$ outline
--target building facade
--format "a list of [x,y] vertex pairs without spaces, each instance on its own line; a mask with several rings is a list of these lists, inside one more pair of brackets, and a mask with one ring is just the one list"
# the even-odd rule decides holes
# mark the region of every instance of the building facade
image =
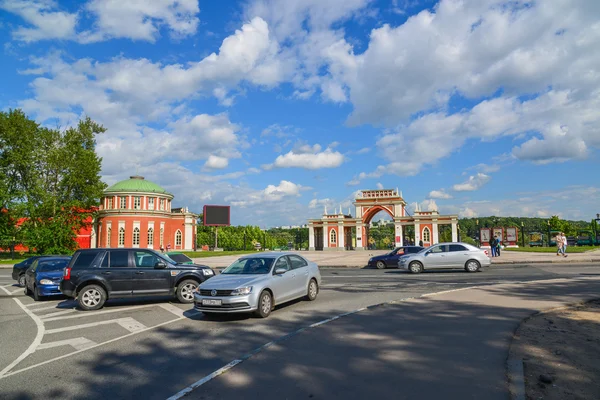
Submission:
[[[403,246],[404,240],[404,227],[412,225],[415,231],[415,243],[423,242],[423,246],[430,246],[439,242],[439,233],[438,226],[444,224],[451,225],[453,242],[458,241],[458,215],[441,215],[437,211],[422,211],[417,207],[413,215],[409,215],[405,208],[407,204],[398,190],[388,189],[379,190],[362,190],[354,201],[355,213],[354,218],[349,210],[348,214],[343,213],[341,207],[332,214],[327,213],[326,208],[320,219],[309,219],[309,250],[360,250],[368,248],[369,238],[369,229],[372,218],[382,210],[391,216],[393,220],[395,236],[395,247]],[[353,240],[354,236],[356,241],[354,246]]]
[[105,190],[94,226],[95,238],[92,242],[92,247],[113,248],[123,247],[146,248],[157,250],[163,249],[193,251],[196,247],[196,236],[198,215],[191,212],[186,208],[172,208],[172,203],[174,196],[158,185],[139,176],[131,176],[130,179],[116,183]]

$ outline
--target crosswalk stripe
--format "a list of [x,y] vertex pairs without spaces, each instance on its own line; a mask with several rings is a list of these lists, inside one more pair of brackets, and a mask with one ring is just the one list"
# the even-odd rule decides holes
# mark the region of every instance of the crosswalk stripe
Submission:
[[125,318],[121,318],[112,320],[95,322],[86,324],[70,326],[59,328],[47,330],[44,332],[47,334],[52,334],[88,328],[115,323],[130,331],[132,333],[146,328],[145,326],[132,318],[129,317]]
[[184,315],[184,311],[178,307],[173,305],[169,303],[165,303],[167,304],[160,304],[159,306],[165,310],[170,312],[179,317],[183,317]]
[[[112,309],[108,310],[91,312],[83,312],[75,315],[61,316],[53,317],[45,319],[44,318],[44,322],[48,322],[52,321],[72,319],[85,317],[89,317],[101,315],[118,312],[122,312],[139,309],[153,307],[157,305],[151,304],[149,305],[145,305]],[[32,311],[37,311],[36,309]]]
[[[67,314],[78,311],[79,310],[73,309],[67,309],[69,310],[58,311],[58,312],[41,315],[40,314],[40,318],[43,320],[45,320],[48,318],[55,317],[61,315]],[[35,310],[38,311],[40,310]]]
[[83,350],[90,347],[97,345],[97,343],[83,337],[79,337],[77,338],[69,339],[58,341],[40,344],[36,349],[36,351],[41,350],[48,349],[56,347],[69,345],[73,347],[77,350]]

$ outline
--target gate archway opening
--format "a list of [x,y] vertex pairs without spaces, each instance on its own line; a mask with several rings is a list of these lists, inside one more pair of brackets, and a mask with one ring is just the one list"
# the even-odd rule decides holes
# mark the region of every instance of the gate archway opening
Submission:
[[394,221],[393,216],[389,209],[382,207],[375,207],[363,218],[364,228],[364,242],[366,243],[369,250],[386,250],[393,249],[395,245],[394,228]]

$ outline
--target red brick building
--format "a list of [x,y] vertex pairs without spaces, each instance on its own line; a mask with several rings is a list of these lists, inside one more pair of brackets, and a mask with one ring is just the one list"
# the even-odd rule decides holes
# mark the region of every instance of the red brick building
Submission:
[[92,240],[92,247],[131,247],[148,248],[157,250],[164,249],[191,251],[195,249],[196,235],[197,214],[189,212],[187,208],[172,208],[172,201],[174,196],[158,185],[139,176],[133,176],[129,179],[119,182],[106,189],[102,198],[98,216],[94,224],[96,240]]

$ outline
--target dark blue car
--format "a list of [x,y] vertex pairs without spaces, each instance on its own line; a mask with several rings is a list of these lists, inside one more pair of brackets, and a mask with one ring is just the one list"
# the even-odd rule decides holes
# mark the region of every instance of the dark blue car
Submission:
[[12,273],[12,279],[17,281],[19,286],[24,287],[25,285],[25,273],[28,268],[32,266],[33,262],[41,257],[67,257],[62,255],[39,255],[30,257],[23,261],[14,265]]
[[62,279],[64,270],[72,257],[40,257],[35,260],[31,266],[25,273],[25,294],[29,295],[33,293],[34,301],[40,301],[42,297],[60,295],[62,294],[59,289],[60,282]]
[[424,249],[424,247],[418,246],[404,246],[394,249],[392,252],[370,258],[368,264],[369,267],[375,267],[379,269],[384,269],[390,267],[398,268],[398,262],[400,257],[407,254],[413,254],[418,252]]

